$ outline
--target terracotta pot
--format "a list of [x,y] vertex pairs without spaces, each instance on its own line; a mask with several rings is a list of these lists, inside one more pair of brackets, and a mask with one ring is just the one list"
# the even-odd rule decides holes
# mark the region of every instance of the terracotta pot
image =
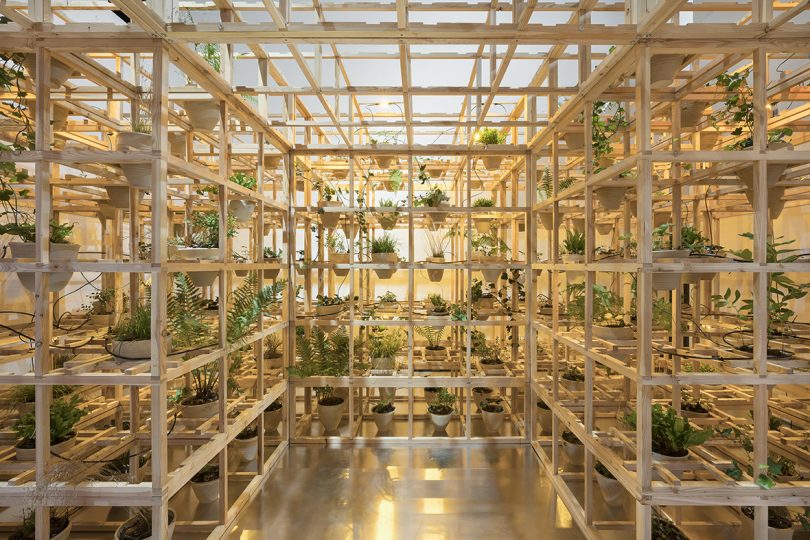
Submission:
[[505,419],[505,411],[497,412],[489,412],[485,410],[482,413],[483,421],[486,431],[490,433],[496,433],[500,431]]
[[704,110],[709,106],[709,102],[699,101],[681,102],[681,127],[691,129],[696,127],[700,122],[704,116]]
[[575,151],[583,149],[585,145],[585,138],[583,132],[565,132],[562,137],[569,151],[570,150]]
[[382,155],[377,155],[372,158],[380,169],[390,169],[392,165],[397,158],[395,155],[390,155],[380,154]]
[[619,186],[617,187],[599,187],[594,191],[594,195],[605,211],[614,211],[621,207],[621,205],[624,200],[628,188],[623,186]]
[[673,54],[656,54],[651,57],[650,66],[650,87],[653,89],[660,89],[668,87],[673,81],[674,76],[677,74],[685,59],[685,55]]
[[441,432],[445,431],[451,420],[453,415],[452,411],[451,413],[444,415],[430,413],[431,420],[434,426],[435,430]]
[[146,362],[151,361],[151,340],[147,340],[127,341],[112,341],[110,348],[111,354],[117,363],[134,362]]
[[346,402],[344,398],[340,398],[344,400],[340,403],[335,405],[326,405],[318,404],[318,417],[326,432],[335,431],[339,426],[341,422]]
[[195,496],[201,504],[209,504],[219,500],[219,478],[204,482],[197,482],[191,481],[190,484]]
[[255,460],[258,454],[258,436],[247,439],[241,439],[235,438],[232,443],[232,445],[241,462],[247,463]]
[[278,428],[281,422],[283,413],[283,408],[264,412],[264,426],[265,434],[269,436],[274,436],[278,434]]
[[[76,446],[77,442],[77,438],[74,434],[74,436],[62,442],[55,445],[50,445],[51,452],[61,455]],[[17,461],[35,461],[36,457],[36,448],[23,448],[15,447]]]
[[[126,186],[105,186],[110,205],[116,208],[127,210],[129,209],[130,195],[130,187]],[[140,190],[138,192],[138,203],[142,202],[144,195],[144,191]]]
[[[50,88],[55,90],[59,88],[69,79],[73,72],[73,69],[62,62],[52,58],[50,69]],[[36,54],[29,54],[22,60],[22,64],[28,72],[30,78],[35,81],[36,75]]]
[[[51,263],[71,263],[76,261],[80,248],[79,244],[67,244],[49,243],[49,258]],[[36,260],[36,243],[10,242],[11,257],[16,261],[20,259]],[[73,274],[72,270],[64,272],[50,272],[48,288],[50,292],[60,291],[67,286]],[[32,292],[36,292],[35,277],[35,272],[16,272],[17,276],[25,289]]]
[[[371,255],[372,263],[377,264],[390,264],[392,265],[398,263],[399,259],[397,253],[372,253]],[[374,269],[375,272],[380,279],[390,279],[396,271],[396,269]]]
[[484,166],[488,171],[495,171],[499,170],[502,162],[503,162],[504,156],[496,155],[490,155],[488,156],[482,156],[481,159]]
[[373,418],[378,431],[379,432],[388,432],[390,429],[393,422],[395,410],[385,413],[381,413],[373,412]]
[[620,327],[612,327],[593,325],[592,330],[594,338],[595,337],[611,341],[626,341],[633,340],[635,336],[633,328],[628,326]]
[[[338,212],[320,212],[319,214],[320,220],[323,226],[329,229],[335,229],[340,222],[342,213]],[[319,208],[331,208],[342,207],[342,203],[339,201],[319,201]]]
[[609,506],[617,506],[622,505],[625,497],[625,490],[618,480],[606,477],[597,471],[595,471],[597,482],[603,497],[604,502]]
[[[137,518],[131,518],[118,527],[114,536],[114,540],[121,540],[121,536],[125,530],[135,523]],[[174,532],[176,519],[176,513],[171,509],[168,510],[169,522],[167,540],[171,540]],[[141,539],[144,540],[155,540],[155,534]]]
[[182,106],[186,113],[189,122],[196,131],[213,131],[220,121],[220,108],[218,102],[213,100],[195,101],[188,100],[182,102]]
[[256,203],[250,200],[231,200],[229,203],[229,213],[234,216],[238,222],[243,223],[249,222],[255,209]]
[[[439,282],[442,280],[444,269],[437,268],[433,269],[427,269],[427,273],[430,281],[433,282]],[[444,257],[428,257],[427,262],[431,264],[442,264],[445,262]]]

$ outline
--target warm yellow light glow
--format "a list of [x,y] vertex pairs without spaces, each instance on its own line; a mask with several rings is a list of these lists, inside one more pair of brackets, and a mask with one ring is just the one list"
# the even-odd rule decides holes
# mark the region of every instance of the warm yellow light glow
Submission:
[[384,108],[388,107],[389,106],[389,102],[385,100],[381,101],[378,105]]
[[423,498],[422,501],[423,510],[421,511],[425,514],[429,514],[440,515],[445,513],[445,506],[443,498]]
[[425,480],[441,480],[443,477],[442,470],[438,468],[427,468],[424,470]]
[[394,506],[391,500],[382,499],[379,503],[377,511],[378,515],[375,527],[375,540],[390,540],[394,538],[395,521],[394,516]]

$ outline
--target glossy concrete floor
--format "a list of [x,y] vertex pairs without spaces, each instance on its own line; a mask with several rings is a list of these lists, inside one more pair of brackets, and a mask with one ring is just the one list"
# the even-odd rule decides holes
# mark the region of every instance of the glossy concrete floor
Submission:
[[557,540],[583,538],[564,506],[556,501],[549,483],[543,476],[530,448],[524,446],[460,448],[334,448],[311,445],[292,446],[271,474],[260,494],[240,515],[228,540],[391,539],[417,540],[462,539],[532,539]]

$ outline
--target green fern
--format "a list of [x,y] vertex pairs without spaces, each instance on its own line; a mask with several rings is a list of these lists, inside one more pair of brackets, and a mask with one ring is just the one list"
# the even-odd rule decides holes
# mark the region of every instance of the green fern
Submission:
[[436,326],[426,326],[422,327],[416,327],[416,332],[426,339],[428,343],[428,348],[435,350],[437,349],[444,333],[445,329],[444,327]]
[[233,343],[245,336],[249,331],[252,325],[256,323],[261,313],[271,306],[280,303],[287,280],[279,280],[258,290],[258,280],[256,272],[251,272],[240,286],[232,293],[232,308],[227,312],[226,333],[228,342]]
[[[313,328],[309,339],[301,337],[296,340],[296,348],[298,359],[296,364],[288,368],[288,372],[291,377],[302,378],[317,376],[338,377],[349,375],[350,345],[349,337],[345,330],[339,329],[328,335],[319,328]],[[332,395],[333,387],[315,387],[316,394],[319,400]],[[362,365],[356,363],[355,368],[364,369]]]
[[211,328],[204,321],[204,310],[202,293],[186,273],[174,274],[173,286],[167,304],[167,312],[168,324],[172,337],[174,346],[180,348],[186,348],[203,342],[209,339],[211,334]]

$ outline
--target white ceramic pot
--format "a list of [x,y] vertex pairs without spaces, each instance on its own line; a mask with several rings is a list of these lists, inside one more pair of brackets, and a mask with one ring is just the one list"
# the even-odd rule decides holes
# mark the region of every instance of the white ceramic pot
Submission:
[[[131,518],[118,527],[114,536],[114,540],[121,540],[123,532],[133,524],[137,518]],[[171,540],[174,532],[176,519],[176,513],[171,509],[168,510],[169,522],[168,533],[167,540]],[[141,539],[144,540],[155,540],[155,534]]]
[[674,77],[678,72],[685,59],[684,55],[674,54],[656,54],[651,57],[650,66],[650,87],[653,89],[659,89],[668,87],[673,81]]
[[340,398],[344,400],[341,403],[333,405],[326,405],[318,404],[318,417],[326,432],[331,432],[336,430],[339,426],[341,422],[346,402],[344,398]]
[[72,528],[72,523],[69,521],[67,526],[64,529],[54,536],[50,536],[50,540],[66,540],[69,538]]
[[63,107],[58,106],[54,104],[52,115],[52,126],[54,131],[62,131],[66,130],[67,124],[67,120],[69,116],[69,110]]
[[655,460],[664,461],[684,461],[689,459],[689,454],[682,456],[667,456],[653,451],[651,452],[652,456]]
[[483,264],[496,266],[493,268],[482,268],[481,272],[485,280],[490,283],[495,283],[504,271],[503,266],[505,263],[505,258],[502,256],[481,256],[479,261]]
[[206,482],[197,482],[191,481],[190,484],[195,496],[201,504],[209,504],[219,500],[219,478]]
[[584,136],[584,132],[565,132],[562,137],[568,149],[574,151],[583,149],[585,144]]
[[114,147],[116,151],[131,152],[151,152],[152,148],[152,134],[129,131],[122,131],[117,134]]
[[614,227],[614,223],[609,222],[596,223],[596,229],[597,233],[603,235],[607,235],[611,233]]
[[635,336],[633,328],[628,326],[622,327],[612,327],[593,325],[592,330],[594,338],[595,337],[611,341],[624,341],[633,340]]
[[234,216],[237,221],[241,223],[245,223],[249,222],[255,209],[256,203],[252,200],[231,200],[229,203],[229,213]]
[[580,465],[583,463],[585,450],[583,444],[577,444],[571,443],[565,440],[562,440],[564,450],[568,458],[569,462],[573,465]]
[[617,506],[622,505],[625,497],[625,491],[618,480],[606,477],[597,471],[595,471],[596,479],[604,500],[607,505],[612,506]]
[[495,433],[499,432],[504,422],[505,416],[505,411],[497,412],[489,412],[485,410],[482,413],[483,423],[488,433]]
[[537,407],[537,415],[541,430],[541,433],[551,434],[552,430],[552,426],[553,414],[551,410]]
[[[371,255],[372,263],[379,264],[396,264],[399,260],[397,253],[372,253]],[[390,279],[396,271],[396,269],[375,269],[374,271],[380,279]]]
[[233,440],[232,445],[241,462],[247,463],[255,460],[258,454],[258,436],[248,439],[239,439],[237,438]]
[[561,377],[559,380],[561,384],[571,391],[584,391],[585,385],[585,381],[577,381],[566,379]]
[[[437,268],[435,269],[427,269],[427,273],[430,281],[433,282],[439,282],[442,280],[444,269]],[[433,264],[443,264],[445,261],[444,257],[428,257],[426,262]]]
[[189,276],[194,283],[199,287],[209,287],[213,285],[216,281],[219,275],[219,271],[188,271]]
[[[127,210],[129,209],[130,195],[130,187],[126,186],[105,186],[110,205],[116,208]],[[144,192],[140,189],[138,192],[138,204],[144,199]]]
[[482,156],[481,159],[484,166],[488,171],[495,171],[499,170],[502,162],[503,162],[504,156],[496,155],[490,155],[488,156]]
[[378,431],[379,432],[388,432],[390,429],[394,418],[395,410],[385,413],[381,413],[373,412],[373,418]]
[[219,105],[216,101],[208,100],[203,101],[185,101],[181,104],[186,113],[189,122],[196,131],[212,131],[220,123],[220,110]]
[[[335,229],[340,222],[342,214],[341,212],[319,212],[320,220],[324,227],[331,229]],[[319,207],[323,209],[326,208],[333,208],[342,207],[342,203],[339,201],[319,201]]]
[[205,248],[183,247],[178,247],[176,252],[180,260],[216,260],[219,256],[219,248]]
[[[52,58],[50,70],[50,89],[58,89],[69,79],[74,70],[62,62]],[[29,76],[33,81],[36,77],[36,54],[27,54],[23,60],[22,64],[28,72]]]
[[397,159],[395,155],[388,155],[380,154],[382,155],[377,155],[373,157],[373,158],[377,165],[381,169],[390,169],[393,162]]
[[622,186],[608,187],[599,187],[593,192],[597,200],[598,200],[605,211],[614,211],[621,207],[622,202],[624,201],[627,190],[627,187]]
[[181,412],[183,418],[198,420],[204,419],[208,419],[218,414],[219,408],[219,399],[211,402],[194,405],[183,405]]
[[264,411],[264,426],[265,434],[269,436],[274,436],[278,434],[278,428],[281,422],[283,413],[283,407],[276,410],[268,411]]
[[182,159],[186,159],[187,148],[187,144],[185,132],[170,132],[168,135],[168,140],[171,154]]
[[[74,436],[60,443],[50,447],[51,452],[61,455],[76,446],[77,442],[77,438],[74,434]],[[36,457],[36,448],[21,448],[15,447],[16,453],[16,461],[35,461]]]
[[451,413],[444,415],[430,413],[431,420],[437,432],[438,431],[445,431],[451,420],[453,415],[452,411]]
[[699,124],[703,117],[704,110],[708,107],[709,103],[701,101],[689,101],[681,103],[681,127],[690,129],[695,127]]
[[[681,279],[681,275],[677,273],[662,273],[653,273],[652,288],[655,290],[670,290],[679,288]],[[689,257],[689,250],[663,250],[659,251],[653,251],[653,261],[664,263],[678,262],[685,258]]]
[[[349,253],[339,253],[331,251],[329,253],[329,261],[335,264],[345,265],[349,264]],[[351,269],[346,268],[342,269],[338,269],[333,267],[332,270],[336,276],[341,277],[347,276]]]
[[[740,517],[742,532],[742,540],[755,540],[754,521],[740,511]],[[767,530],[767,540],[792,540],[794,534],[794,530],[792,527],[787,529],[779,529],[768,527]]]
[[[49,243],[49,257],[51,263],[70,263],[76,261],[80,248],[79,244],[67,244]],[[15,259],[28,259],[32,261],[36,259],[36,243],[10,242],[11,257],[21,263]],[[71,279],[73,272],[50,272],[48,290],[54,292],[64,289]],[[36,292],[35,272],[17,272],[18,277],[24,288],[32,292]]]
[[130,186],[143,190],[150,191],[152,184],[152,164],[147,162],[145,163],[122,163],[120,166]]
[[146,362],[151,361],[151,340],[138,340],[136,341],[112,341],[110,348],[111,354],[117,363],[134,362]]
[[316,315],[319,317],[326,318],[333,317],[340,313],[343,310],[344,304],[338,304],[336,305],[316,306]]

